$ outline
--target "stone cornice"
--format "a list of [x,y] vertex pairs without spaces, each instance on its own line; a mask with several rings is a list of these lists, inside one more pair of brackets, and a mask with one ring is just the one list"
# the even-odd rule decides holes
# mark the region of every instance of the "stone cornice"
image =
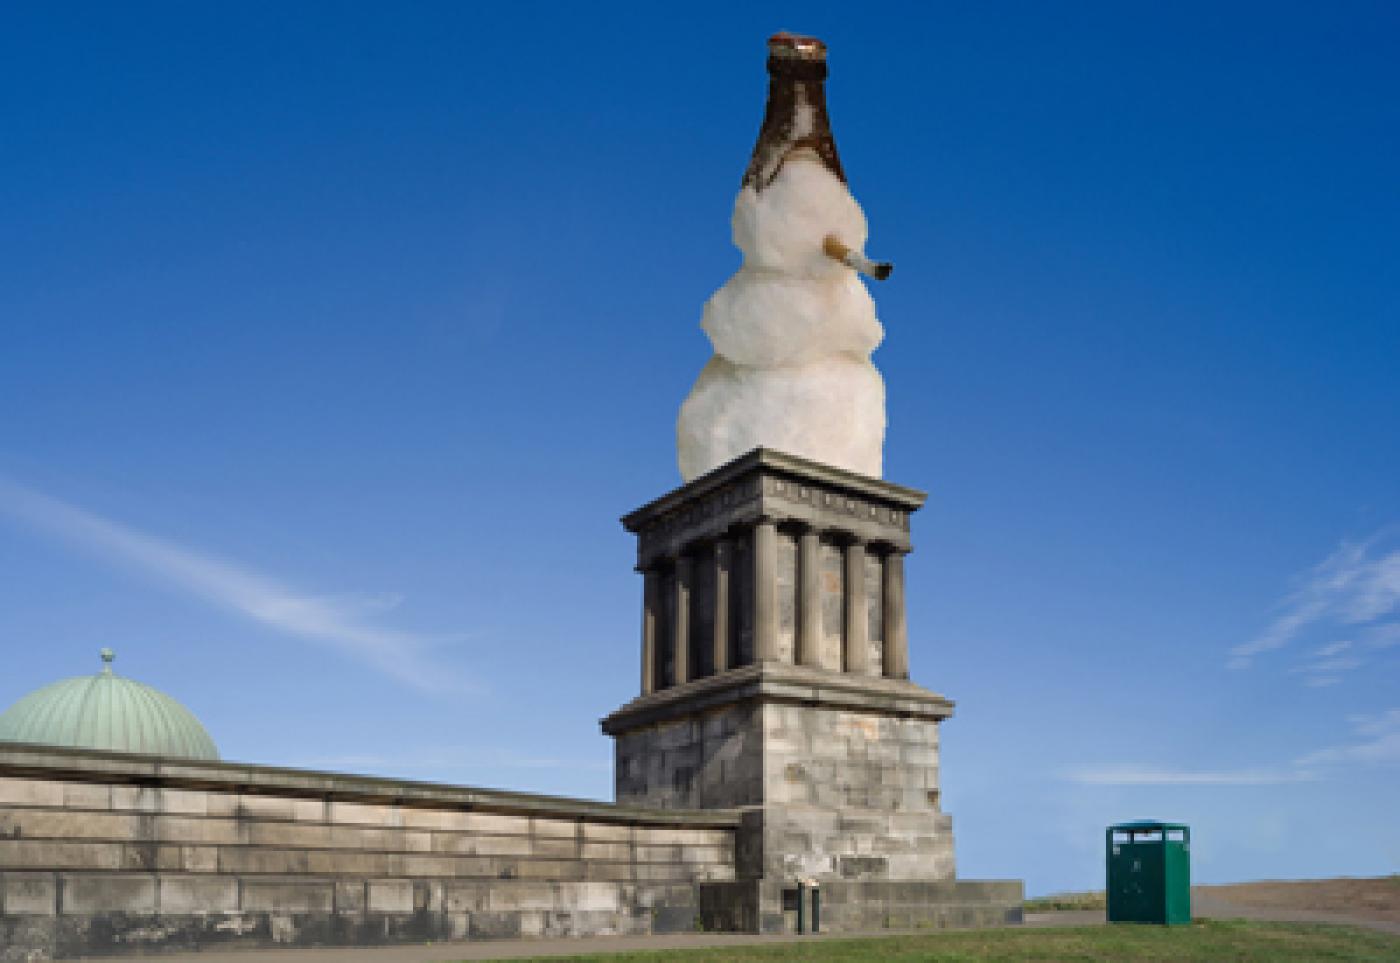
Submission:
[[904,552],[910,551],[909,515],[923,504],[927,496],[922,492],[769,449],[759,448],[655,500],[622,518],[625,529],[638,535],[638,565],[640,569],[684,551],[694,543],[723,536],[733,527],[751,525],[760,520],[796,524]]
[[652,810],[603,802],[397,779],[224,762],[208,762],[93,750],[4,742],[0,742],[0,776],[242,793],[503,813],[643,825],[702,827],[737,827],[740,815],[730,811]]
[[953,714],[954,702],[910,681],[847,674],[774,662],[764,662],[750,665],[669,688],[632,700],[599,722],[604,733],[616,736],[631,730],[699,714],[713,708],[745,701],[804,704],[865,711],[905,718],[946,719]]

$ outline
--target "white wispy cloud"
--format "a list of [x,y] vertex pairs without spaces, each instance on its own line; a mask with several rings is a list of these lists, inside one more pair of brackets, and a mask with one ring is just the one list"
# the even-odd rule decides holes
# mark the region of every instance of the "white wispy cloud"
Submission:
[[1350,743],[1318,749],[1299,756],[1287,764],[1271,767],[1235,769],[1189,769],[1130,764],[1086,766],[1062,771],[1061,777],[1071,782],[1104,786],[1263,786],[1320,781],[1343,771],[1379,767],[1400,767],[1400,708],[1392,708],[1381,712],[1351,715],[1348,720],[1355,736]]
[[1314,657],[1291,668],[1290,673],[1304,676],[1304,684],[1310,687],[1323,687],[1337,684],[1341,681],[1342,675],[1365,664],[1364,660],[1353,655],[1333,655],[1329,657],[1318,657],[1319,653],[1330,652],[1345,652],[1352,644],[1348,643],[1335,643],[1322,647],[1314,653]]
[[402,683],[430,692],[471,688],[454,673],[430,658],[429,647],[444,640],[375,624],[367,620],[390,610],[402,601],[396,594],[319,596],[302,593],[266,575],[121,524],[22,485],[0,478],[0,512],[35,530],[64,541],[124,569],[133,570],[285,634],[321,644],[363,661]]
[[1373,766],[1400,766],[1400,708],[1393,708],[1379,713],[1354,715],[1349,718],[1357,740],[1349,744],[1321,749],[1302,756],[1294,764],[1299,767],[1319,767],[1352,765]]
[[[1304,575],[1301,586],[1283,600],[1281,613],[1256,637],[1229,650],[1228,668],[1243,669],[1250,667],[1257,656],[1288,646],[1314,627],[1346,627],[1362,639],[1378,638],[1385,644],[1400,642],[1400,624],[1382,621],[1400,614],[1400,547],[1393,546],[1392,532],[1383,532],[1361,542],[1344,541],[1335,551]],[[1350,648],[1350,640],[1324,646],[1313,654],[1324,659]]]
[[1400,645],[1400,622],[1377,624],[1367,628],[1361,635],[1363,644],[1372,649],[1382,649]]
[[1072,769],[1063,774],[1071,782],[1092,785],[1131,786],[1192,785],[1197,786],[1248,786],[1273,785],[1311,781],[1316,778],[1312,773],[1297,769],[1260,769],[1204,770],[1177,769],[1125,764]]

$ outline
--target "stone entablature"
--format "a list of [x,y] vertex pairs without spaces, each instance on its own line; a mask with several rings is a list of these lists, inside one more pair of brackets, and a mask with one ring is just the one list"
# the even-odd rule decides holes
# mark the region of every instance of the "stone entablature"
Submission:
[[341,945],[553,935],[642,934],[693,930],[701,886],[733,880],[737,813],[656,811],[582,800],[248,765],[170,760],[134,755],[7,744],[0,746],[0,960],[52,958],[225,945]]
[[924,503],[924,493],[768,449],[756,449],[622,518],[623,526],[638,536],[638,570],[644,574],[641,691],[645,694],[755,663],[782,662],[862,676],[908,678],[908,650],[905,617],[903,557],[911,549],[908,517]]
[[660,559],[673,558],[692,543],[725,535],[733,526],[749,526],[763,518],[803,523],[821,531],[838,532],[848,537],[906,552],[912,548],[909,537],[910,515],[924,504],[927,493],[769,449],[759,448],[623,516],[623,527],[638,536],[638,571],[644,571]]

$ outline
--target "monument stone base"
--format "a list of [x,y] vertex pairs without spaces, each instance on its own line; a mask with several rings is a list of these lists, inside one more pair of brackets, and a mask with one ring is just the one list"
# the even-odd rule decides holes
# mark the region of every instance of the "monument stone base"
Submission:
[[941,810],[938,725],[954,711],[952,701],[908,680],[902,557],[910,550],[908,519],[924,500],[921,492],[760,448],[664,496],[623,520],[639,537],[638,568],[647,577],[643,617],[642,694],[601,721],[603,731],[615,738],[615,797],[618,805],[665,809],[737,811],[735,879],[700,887],[699,918],[706,929],[772,933],[802,929],[844,930],[998,924],[1021,919],[1021,882],[977,882],[956,880],[952,819]]

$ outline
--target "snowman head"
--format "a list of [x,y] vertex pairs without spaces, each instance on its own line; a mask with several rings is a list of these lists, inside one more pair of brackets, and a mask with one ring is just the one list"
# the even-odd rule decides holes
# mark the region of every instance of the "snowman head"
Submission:
[[807,277],[835,277],[850,269],[823,252],[823,240],[832,234],[853,250],[863,249],[868,234],[864,214],[843,183],[818,160],[797,152],[789,157],[773,181],[760,191],[751,185],[741,189],[736,200],[732,220],[732,240],[745,256],[745,267]]

